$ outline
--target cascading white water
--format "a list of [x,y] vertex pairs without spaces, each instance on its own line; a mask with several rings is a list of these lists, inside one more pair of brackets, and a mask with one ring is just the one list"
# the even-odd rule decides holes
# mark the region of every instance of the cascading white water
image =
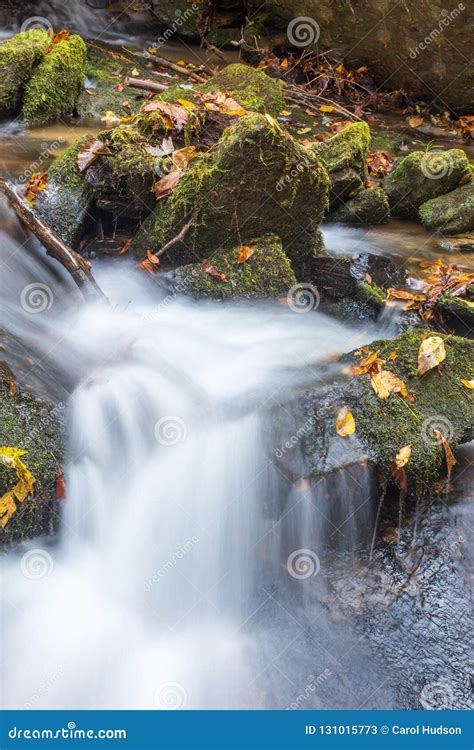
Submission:
[[[314,565],[322,532],[310,520],[316,514],[312,499],[283,480],[265,446],[268,408],[284,407],[294,390],[314,383],[314,370],[308,369],[336,351],[350,350],[360,339],[360,333],[319,313],[299,315],[275,302],[255,305],[193,303],[160,295],[155,282],[131,267],[99,271],[99,280],[111,298],[112,306],[68,304],[63,286],[38,259],[5,235],[1,244],[3,271],[0,280],[4,323],[15,342],[36,355],[38,385],[69,396],[69,461],[66,471],[67,497],[59,543],[38,538],[3,559],[2,600],[2,705],[7,708],[284,708],[304,687],[310,674],[331,673],[323,695],[310,692],[304,707],[348,706],[358,685],[340,673],[341,644],[351,651],[353,634],[344,630],[335,638],[321,608],[301,598],[302,585],[310,592],[318,577],[291,576],[286,568],[289,550],[306,550],[305,565]],[[28,309],[21,291],[33,282],[48,287],[52,302],[39,314]],[[332,502],[347,508],[347,523],[355,524],[343,482]],[[358,648],[350,657],[364,659]]]

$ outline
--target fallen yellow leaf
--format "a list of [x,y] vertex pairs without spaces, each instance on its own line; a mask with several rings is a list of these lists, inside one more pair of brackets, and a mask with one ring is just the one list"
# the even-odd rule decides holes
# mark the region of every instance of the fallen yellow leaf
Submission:
[[449,481],[453,467],[457,462],[454,456],[450,446],[446,439],[439,430],[434,429],[435,436],[443,447],[445,454],[447,468],[447,472],[448,480]]
[[355,431],[355,420],[349,408],[345,404],[340,410],[337,417],[336,422],[336,433],[342,437],[346,437],[352,435]]
[[461,382],[466,388],[470,389],[474,389],[474,380],[470,380],[462,379]]
[[242,246],[238,252],[237,250],[237,263],[242,264],[248,260],[255,252],[255,248],[248,246]]
[[410,443],[401,449],[396,455],[394,462],[395,468],[400,469],[406,465],[411,455],[412,447]]
[[26,466],[20,459],[28,451],[6,446],[0,447],[0,463],[4,465],[7,469],[15,470],[18,480],[17,484],[0,498],[0,527],[4,528],[17,509],[16,501],[23,502],[32,491],[36,479]]
[[420,346],[418,354],[418,373],[420,376],[424,374],[434,367],[438,365],[446,359],[446,351],[442,337],[434,336],[423,340]]

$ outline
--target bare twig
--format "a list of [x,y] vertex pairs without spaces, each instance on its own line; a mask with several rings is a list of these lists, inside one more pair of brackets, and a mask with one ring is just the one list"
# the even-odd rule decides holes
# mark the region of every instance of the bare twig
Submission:
[[183,227],[177,235],[170,240],[158,251],[153,255],[158,258],[159,258],[168,250],[176,244],[184,240],[187,234],[193,223],[192,219],[186,224]]
[[161,84],[157,82],[144,79],[134,78],[124,78],[124,85],[140,89],[142,89],[158,93],[165,91],[169,88],[167,85]]
[[162,67],[180,74],[185,75],[199,83],[205,83],[206,79],[195,72],[189,70],[183,66],[172,62],[166,59],[148,52],[144,52],[144,57],[149,60],[156,63]]

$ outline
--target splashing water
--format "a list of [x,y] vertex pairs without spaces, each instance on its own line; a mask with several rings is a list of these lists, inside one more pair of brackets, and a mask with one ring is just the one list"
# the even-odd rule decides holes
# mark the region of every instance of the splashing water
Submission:
[[[37,539],[3,558],[2,672],[4,706],[18,708],[282,708],[304,694],[303,708],[354,707],[361,690],[381,682],[375,663],[368,668],[366,654],[348,625],[334,626],[318,598],[325,562],[321,548],[329,531],[319,518],[318,498],[280,476],[268,446],[273,417],[299,389],[315,385],[315,373],[335,351],[347,351],[359,344],[361,333],[314,311],[304,316],[273,302],[252,305],[196,303],[170,298],[150,279],[128,267],[99,269],[98,278],[112,301],[111,307],[72,301],[68,280],[39,259],[33,242],[27,248],[5,234],[0,244],[2,256],[1,299],[14,365],[20,363],[22,351],[34,352],[36,363],[27,376],[38,388],[62,398],[69,393],[69,461],[66,471],[67,498],[59,541]],[[332,500],[353,544],[357,541],[356,521],[345,475],[331,485]],[[42,284],[41,314],[25,303],[24,288]],[[387,706],[391,699],[379,693],[373,703]],[[372,328],[362,333],[367,341],[378,333]]]

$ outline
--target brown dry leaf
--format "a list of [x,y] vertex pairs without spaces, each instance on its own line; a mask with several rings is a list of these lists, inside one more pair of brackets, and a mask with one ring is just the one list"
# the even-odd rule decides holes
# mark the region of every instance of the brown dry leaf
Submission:
[[188,146],[177,150],[173,152],[172,157],[172,161],[175,168],[177,170],[180,172],[184,171],[188,165],[196,155],[196,146]]
[[340,410],[337,416],[336,423],[336,433],[342,437],[346,437],[352,435],[355,431],[355,420],[352,414],[347,405],[344,405]]
[[405,384],[400,378],[390,371],[386,370],[382,370],[379,372],[370,372],[372,387],[379,398],[384,399],[388,398],[391,393],[399,393],[403,396],[411,399]]
[[390,287],[387,291],[389,298],[401,300],[414,300],[416,296],[415,294],[404,290],[398,290]]
[[164,114],[167,119],[166,122],[168,129],[172,129],[174,127],[180,132],[188,120],[188,112],[183,107],[166,103],[162,101],[152,101],[144,106],[142,112],[147,113],[159,110]]
[[427,338],[421,343],[418,354],[418,374],[421,376],[444,361],[446,357],[446,352],[443,340],[441,337],[435,336]]
[[415,115],[408,117],[408,123],[411,128],[415,128],[420,127],[423,123],[423,117]]
[[394,461],[394,465],[396,469],[400,469],[406,465],[411,456],[412,448],[411,444],[408,444],[401,449],[396,455]]
[[223,282],[227,280],[225,274],[221,273],[211,264],[209,260],[206,259],[201,262],[200,267],[203,272],[208,274],[218,279]]
[[125,254],[128,250],[132,242],[132,239],[134,238],[129,238],[122,247],[119,252],[119,255],[121,255]]
[[255,252],[255,248],[248,246],[242,246],[237,252],[237,263],[242,264],[248,260]]
[[46,172],[34,172],[25,183],[26,193],[26,199],[33,203],[36,198],[37,194],[48,187],[48,178]]
[[384,150],[377,150],[370,153],[368,159],[367,158],[370,176],[382,178],[390,172],[394,158]]
[[450,478],[453,466],[457,463],[457,461],[454,456],[451,448],[448,442],[439,430],[434,429],[435,436],[443,447],[445,454],[447,469],[448,481]]
[[53,44],[56,44],[69,38],[71,34],[67,29],[61,28],[53,37]]
[[474,389],[474,380],[472,380],[462,379],[461,382],[466,388],[470,389]]
[[399,487],[402,491],[402,492],[406,493],[408,489],[408,480],[404,467],[399,469],[392,469],[392,476],[394,480]]
[[148,273],[153,274],[157,272],[159,268],[160,264],[160,260],[147,248],[147,256],[144,260],[137,264],[137,267],[148,272]]
[[95,160],[101,154],[107,149],[108,143],[109,142],[96,139],[91,142],[85,143],[81,148],[77,156],[77,166],[80,173],[84,172]]
[[7,381],[7,386],[9,393],[11,396],[15,396],[17,394],[17,390],[16,386],[12,377],[10,376]]
[[154,184],[154,191],[156,200],[161,200],[167,197],[172,191],[176,186],[182,173],[176,170],[169,173],[159,180]]
[[354,375],[359,375],[366,374],[372,369],[379,370],[383,364],[383,360],[379,358],[380,349],[374,352],[369,352],[367,356],[358,364],[360,365],[353,366],[352,371]]

